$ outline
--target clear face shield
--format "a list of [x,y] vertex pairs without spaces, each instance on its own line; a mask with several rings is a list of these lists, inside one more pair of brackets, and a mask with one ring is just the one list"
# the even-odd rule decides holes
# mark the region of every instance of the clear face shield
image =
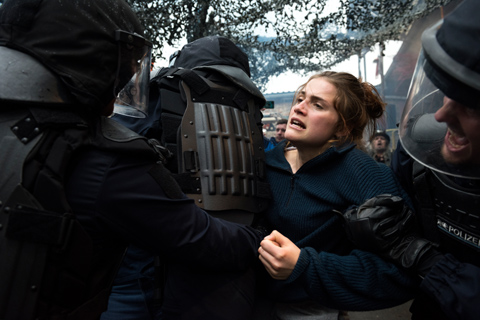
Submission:
[[456,177],[472,179],[480,179],[480,169],[478,165],[469,164],[467,160],[465,163],[452,163],[448,161],[442,152],[447,134],[447,124],[443,122],[438,122],[435,118],[435,113],[445,104],[445,96],[429,79],[424,71],[425,57],[422,49],[419,57],[410,88],[407,102],[400,121],[399,134],[401,142],[404,148],[410,156],[423,165],[433,170]]
[[116,41],[119,43],[119,54],[116,84],[114,89],[114,93],[117,97],[114,106],[114,113],[137,118],[146,118],[148,107],[149,86],[151,62],[151,54],[152,44],[140,35],[117,30],[115,34]]

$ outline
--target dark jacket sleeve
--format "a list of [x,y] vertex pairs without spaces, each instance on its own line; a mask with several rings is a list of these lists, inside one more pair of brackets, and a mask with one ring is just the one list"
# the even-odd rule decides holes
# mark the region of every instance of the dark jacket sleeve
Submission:
[[456,258],[448,254],[434,266],[421,283],[421,289],[437,302],[449,319],[478,319],[480,312],[480,268],[467,263],[460,263]]
[[354,249],[349,255],[342,256],[325,252],[318,252],[312,248],[303,248],[298,261],[293,272],[285,284],[296,281],[301,282],[309,295],[328,307],[353,311],[362,311],[375,310],[392,307],[404,303],[413,298],[414,294],[418,287],[418,281],[399,269],[393,264],[385,261],[374,254]]
[[212,217],[195,205],[193,200],[187,198],[175,199],[168,198],[162,188],[148,172],[153,164],[148,161],[142,162],[133,157],[118,157],[108,152],[92,151],[83,154],[78,158],[67,186],[67,196],[74,212],[87,231],[91,234],[98,247],[108,238],[114,238],[134,245],[160,255],[173,262],[186,263],[196,267],[239,270],[248,267],[257,257],[257,250],[262,236],[250,227],[232,223]]

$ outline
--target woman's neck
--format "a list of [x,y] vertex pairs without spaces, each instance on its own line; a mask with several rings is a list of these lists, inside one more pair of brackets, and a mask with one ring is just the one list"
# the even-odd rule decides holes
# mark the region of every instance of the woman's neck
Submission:
[[326,143],[322,148],[318,149],[304,148],[298,147],[295,149],[285,151],[285,157],[291,168],[293,173],[295,173],[307,162],[319,155],[323,153],[331,145]]

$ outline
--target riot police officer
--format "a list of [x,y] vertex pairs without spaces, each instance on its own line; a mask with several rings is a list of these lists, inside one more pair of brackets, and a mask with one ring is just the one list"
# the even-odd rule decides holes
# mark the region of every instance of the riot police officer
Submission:
[[412,213],[401,206],[396,206],[401,202],[385,195],[345,214],[348,229],[354,241],[362,242],[364,248],[372,250],[414,272],[422,278],[420,290],[411,307],[412,319],[478,319],[480,308],[480,147],[480,24],[476,14],[480,9],[480,1],[466,0],[441,22],[425,31],[422,37],[422,48],[410,89],[409,95],[399,128],[401,144],[394,154],[392,166],[405,189],[416,199],[416,224],[412,223]]
[[143,29],[130,7],[122,0],[63,1],[59,0],[6,0],[0,8],[0,163],[0,281],[0,319],[97,319],[106,306],[112,280],[127,245],[131,243],[169,260],[211,270],[245,270],[256,258],[261,234],[252,228],[212,218],[184,195],[161,163],[162,155],[149,145],[147,140],[109,119],[117,95],[123,100],[121,108],[131,108],[132,114],[144,114],[148,87],[151,44],[142,36]]
[[[255,182],[257,192],[262,182],[266,186],[260,125],[261,117],[260,109],[265,103],[265,98],[251,80],[248,56],[228,38],[219,36],[207,36],[188,43],[171,56],[169,66],[158,70],[150,80],[149,118],[133,118],[117,112],[112,118],[132,130],[147,137],[156,139],[172,155],[167,160],[167,166],[185,193],[193,199],[202,198],[201,206],[209,214],[229,221],[250,225],[255,213],[260,214],[267,204],[268,198],[261,197],[259,192],[249,193],[250,188],[242,188],[242,193],[222,186],[244,185],[246,171],[250,180]],[[107,312],[102,314],[101,320],[132,319],[157,319],[161,313],[161,319],[216,320],[247,320],[252,312],[254,298],[255,276],[253,268],[248,270],[223,272],[192,269],[191,266],[170,261],[161,263],[149,253],[134,246],[130,246],[114,282]],[[194,154],[191,158],[201,159],[195,167],[185,163],[186,155]],[[196,92],[201,89],[204,94],[196,94],[194,99],[202,104],[188,104],[190,92]],[[241,129],[243,138],[229,132],[237,128],[250,128],[246,131]],[[188,144],[185,137],[203,142],[196,145]],[[225,159],[219,162],[202,161],[205,154],[210,159]],[[211,125],[203,127],[207,119],[211,119]],[[204,109],[204,105],[215,106],[211,109]],[[202,185],[205,181],[214,186]],[[223,141],[219,149],[218,139]],[[212,114],[213,110],[224,110]],[[195,110],[195,116],[190,115]]]

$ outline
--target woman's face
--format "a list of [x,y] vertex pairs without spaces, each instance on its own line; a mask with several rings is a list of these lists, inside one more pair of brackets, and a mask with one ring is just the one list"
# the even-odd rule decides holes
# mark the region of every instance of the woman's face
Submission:
[[480,112],[466,107],[455,101],[445,97],[443,106],[435,114],[435,119],[439,122],[445,122],[448,128],[441,151],[446,162],[453,164],[480,164]]
[[285,138],[290,141],[298,148],[322,149],[328,141],[332,139],[337,132],[337,123],[339,119],[338,113],[334,107],[333,102],[337,92],[335,87],[323,78],[316,78],[309,81],[302,92],[298,94],[296,104],[291,108],[287,128],[285,134]]

